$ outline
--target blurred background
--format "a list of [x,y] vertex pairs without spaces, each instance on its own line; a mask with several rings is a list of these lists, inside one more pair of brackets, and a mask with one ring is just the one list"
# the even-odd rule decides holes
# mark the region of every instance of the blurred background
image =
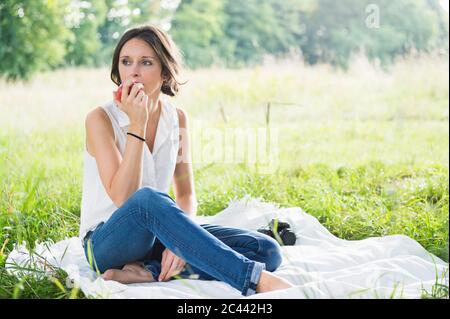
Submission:
[[[392,234],[405,234],[418,241],[430,251],[448,261],[449,47],[449,1],[443,0],[93,0],[0,0],[0,265],[15,242],[26,241],[32,248],[35,240],[58,239],[78,234],[85,136],[84,121],[87,112],[111,99],[115,86],[109,78],[113,48],[126,29],[143,24],[154,24],[167,31],[182,50],[185,67],[181,79],[187,81],[178,97],[170,99],[175,105],[186,110],[189,115],[195,179],[200,214],[212,215],[225,208],[230,200],[248,195],[277,203],[284,207],[298,206],[316,217],[335,235],[349,240]],[[20,295],[15,278],[0,277],[0,296]],[[43,284],[44,296],[54,297],[53,283]],[[34,289],[23,289],[22,296],[36,296]]]
[[98,67],[110,64],[113,49],[118,39],[126,29],[141,24],[155,24],[169,32],[184,53],[186,65],[194,69],[214,66],[239,67],[261,64],[267,57],[302,59],[307,64],[327,63],[347,69],[354,54],[364,54],[371,62],[387,67],[399,57],[433,52],[440,55],[448,54],[448,0],[379,0],[375,1],[365,0],[246,0],[95,0],[90,1],[68,0],[50,1],[2,0],[0,5],[1,29],[0,51],[1,63],[0,74],[9,79],[27,79],[37,72],[75,66]]

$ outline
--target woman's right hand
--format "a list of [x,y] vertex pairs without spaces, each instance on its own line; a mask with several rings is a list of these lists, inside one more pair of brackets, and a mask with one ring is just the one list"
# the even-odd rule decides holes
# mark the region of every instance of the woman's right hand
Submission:
[[149,97],[145,93],[143,84],[141,83],[130,80],[123,83],[121,101],[117,100],[115,95],[113,92],[113,97],[114,101],[118,104],[119,108],[128,115],[130,121],[130,125],[137,125],[141,127],[146,127],[147,122],[149,114],[147,105],[149,102]]

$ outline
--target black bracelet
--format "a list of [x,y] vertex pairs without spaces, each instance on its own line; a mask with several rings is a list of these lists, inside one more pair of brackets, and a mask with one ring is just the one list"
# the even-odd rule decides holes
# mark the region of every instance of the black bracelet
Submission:
[[135,137],[139,139],[140,140],[145,142],[145,139],[141,137],[130,132],[127,132],[127,135],[130,135]]

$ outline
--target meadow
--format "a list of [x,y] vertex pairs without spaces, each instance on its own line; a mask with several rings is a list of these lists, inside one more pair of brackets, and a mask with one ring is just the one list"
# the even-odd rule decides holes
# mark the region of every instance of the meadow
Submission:
[[[357,58],[347,71],[336,70],[326,65],[307,66],[298,61],[270,62],[258,67],[236,70],[217,68],[184,72],[183,77],[187,82],[173,103],[186,110],[189,116],[196,192],[199,204],[198,215],[213,215],[224,209],[231,200],[249,195],[287,207],[297,206],[314,216],[336,236],[351,240],[395,234],[407,235],[416,240],[430,252],[448,262],[449,198],[449,91],[448,56],[401,60],[387,71],[375,67],[362,58]],[[109,78],[109,68],[96,69],[65,69],[40,74],[28,83],[11,83],[0,81],[0,298],[85,298],[80,291],[67,287],[63,270],[55,270],[54,276],[42,279],[30,276],[20,280],[6,273],[4,266],[7,255],[16,243],[26,242],[31,250],[37,241],[56,240],[78,235],[83,163],[84,119],[89,110],[111,99],[114,87]],[[437,294],[424,292],[424,297],[443,297]]]

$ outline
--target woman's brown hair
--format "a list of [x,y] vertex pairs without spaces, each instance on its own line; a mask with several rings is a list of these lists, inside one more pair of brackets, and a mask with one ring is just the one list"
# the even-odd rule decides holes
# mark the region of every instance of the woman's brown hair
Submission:
[[126,31],[120,39],[115,49],[113,56],[111,72],[111,79],[115,84],[120,85],[122,81],[120,78],[118,65],[120,52],[125,43],[131,39],[136,38],[143,40],[151,46],[160,60],[162,68],[162,75],[167,77],[161,88],[162,93],[170,96],[174,96],[178,93],[180,85],[183,85],[179,81],[178,77],[181,70],[181,56],[178,48],[168,35],[165,32],[154,26],[141,26]]

